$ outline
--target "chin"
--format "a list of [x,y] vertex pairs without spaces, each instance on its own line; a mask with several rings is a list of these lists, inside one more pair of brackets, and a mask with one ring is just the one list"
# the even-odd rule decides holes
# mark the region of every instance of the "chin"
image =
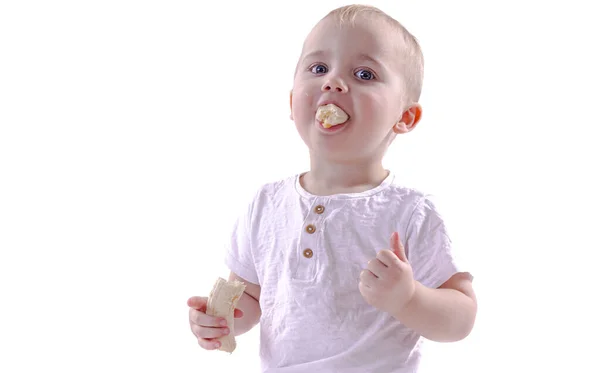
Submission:
[[311,157],[324,161],[342,163],[351,161],[357,158],[357,153],[349,151],[348,147],[341,148],[323,147],[319,147],[310,149]]

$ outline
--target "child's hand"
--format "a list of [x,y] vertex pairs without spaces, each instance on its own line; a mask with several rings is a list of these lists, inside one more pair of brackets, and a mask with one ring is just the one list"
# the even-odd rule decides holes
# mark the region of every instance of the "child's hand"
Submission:
[[[224,318],[210,316],[205,313],[208,299],[207,297],[191,297],[187,303],[190,308],[189,313],[189,321],[192,332],[196,337],[200,346],[204,349],[209,350],[213,350],[220,347],[220,342],[215,339],[221,337],[229,333],[229,329]],[[242,310],[235,309],[234,313],[234,317],[239,318],[243,316]]]
[[363,270],[360,275],[359,289],[366,302],[379,309],[394,315],[401,311],[409,303],[413,296],[415,291],[415,285],[412,268],[409,263],[403,246],[400,240],[398,233],[395,231],[390,240],[390,249],[381,250],[373,260],[369,261],[367,269]]

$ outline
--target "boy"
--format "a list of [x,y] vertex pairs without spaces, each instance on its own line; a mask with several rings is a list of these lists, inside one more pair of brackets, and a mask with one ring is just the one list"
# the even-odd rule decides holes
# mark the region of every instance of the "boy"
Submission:
[[[297,66],[290,101],[292,116],[301,137],[309,148],[310,171],[261,187],[244,215],[236,223],[226,258],[232,279],[243,281],[247,286],[235,312],[235,335],[242,334],[260,322],[261,339],[260,352],[263,372],[416,372],[419,366],[421,337],[436,341],[457,341],[466,337],[473,328],[477,307],[469,273],[462,272],[453,258],[444,222],[428,197],[417,191],[398,184],[393,174],[382,167],[382,158],[396,135],[413,131],[421,116],[420,97],[423,63],[418,43],[398,22],[376,8],[352,5],[334,10],[317,24],[307,37]],[[206,297],[193,297],[188,300],[191,329],[202,347],[208,350],[218,348],[216,339],[229,331],[218,319],[205,315]]]

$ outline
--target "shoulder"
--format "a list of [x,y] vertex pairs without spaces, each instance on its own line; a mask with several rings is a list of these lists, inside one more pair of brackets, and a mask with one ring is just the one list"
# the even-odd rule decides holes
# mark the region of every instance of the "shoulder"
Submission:
[[290,192],[295,190],[296,181],[298,176],[299,175],[295,174],[287,177],[274,180],[266,182],[259,187],[257,191],[257,196],[275,197],[283,193],[284,194],[290,193]]
[[266,182],[259,186],[255,191],[253,199],[255,203],[258,202],[263,202],[281,198],[290,195],[290,193],[295,192],[296,182],[298,175],[292,175],[287,177]]
[[254,216],[270,206],[276,206],[281,204],[281,202],[295,195],[296,191],[296,182],[298,175],[294,174],[284,178],[268,181],[255,188],[251,193],[252,196],[247,206],[248,208],[247,212],[250,216]]
[[385,216],[390,219],[401,221],[408,225],[421,224],[425,220],[442,221],[442,213],[440,209],[440,204],[442,204],[442,198],[438,195],[429,190],[408,185],[395,178],[386,190],[378,197],[380,200],[378,204],[382,207],[378,210],[383,210]]
[[403,184],[402,182],[395,178],[391,184],[388,192],[390,200],[391,199],[403,201],[405,206],[410,209],[411,207],[414,211],[419,210],[437,210],[442,201],[439,196],[434,192],[420,188]]
[[404,213],[410,213],[416,209],[431,197],[431,195],[421,189],[403,183],[398,177],[394,177],[388,188],[379,196],[383,203],[387,204],[394,210],[398,212],[401,211]]

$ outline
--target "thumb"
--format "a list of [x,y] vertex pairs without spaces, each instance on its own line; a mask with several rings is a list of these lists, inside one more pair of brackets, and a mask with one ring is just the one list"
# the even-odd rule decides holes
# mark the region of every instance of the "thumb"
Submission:
[[392,250],[401,261],[408,263],[408,259],[407,259],[404,247],[401,242],[398,232],[394,232],[391,237],[390,242],[390,246]]
[[208,298],[204,297],[195,296],[188,299],[187,304],[190,307],[198,310],[207,308],[206,307],[207,301],[207,299]]

